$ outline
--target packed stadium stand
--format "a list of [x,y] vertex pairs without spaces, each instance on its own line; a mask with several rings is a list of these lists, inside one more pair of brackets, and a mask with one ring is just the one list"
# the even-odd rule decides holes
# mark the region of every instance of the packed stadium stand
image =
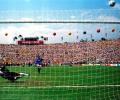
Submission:
[[96,64],[116,64],[120,63],[120,40],[108,40],[106,41],[86,42],[72,43],[54,44],[36,45],[6,45],[0,44],[0,55],[5,57],[3,58],[7,59],[5,61],[6,64],[20,65],[25,64],[33,64],[34,60],[36,56],[37,55],[41,55],[45,61],[46,62],[50,61],[51,64],[60,64],[58,65],[65,64],[71,64],[69,63],[76,64],[89,64],[87,63]]

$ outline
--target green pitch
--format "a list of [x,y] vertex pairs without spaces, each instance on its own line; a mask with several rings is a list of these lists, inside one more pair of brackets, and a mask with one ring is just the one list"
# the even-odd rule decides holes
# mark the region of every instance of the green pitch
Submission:
[[120,100],[120,68],[118,67],[95,66],[51,66],[42,68],[40,75],[37,71],[37,70],[38,69],[33,66],[29,67],[27,66],[23,67],[11,66],[13,67],[8,67],[11,71],[28,73],[30,76],[22,78],[18,80],[14,83],[12,83],[0,77],[0,100]]

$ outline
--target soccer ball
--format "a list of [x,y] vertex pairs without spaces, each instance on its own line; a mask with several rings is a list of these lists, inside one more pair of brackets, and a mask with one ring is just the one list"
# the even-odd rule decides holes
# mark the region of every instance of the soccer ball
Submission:
[[109,5],[110,7],[114,7],[116,3],[115,0],[109,0]]

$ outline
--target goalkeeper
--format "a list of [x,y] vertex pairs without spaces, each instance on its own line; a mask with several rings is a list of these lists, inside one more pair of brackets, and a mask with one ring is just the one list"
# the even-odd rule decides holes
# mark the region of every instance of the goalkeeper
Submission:
[[43,65],[43,61],[42,57],[41,57],[38,55],[35,60],[35,65],[36,65],[38,69],[38,73],[40,74],[41,69]]

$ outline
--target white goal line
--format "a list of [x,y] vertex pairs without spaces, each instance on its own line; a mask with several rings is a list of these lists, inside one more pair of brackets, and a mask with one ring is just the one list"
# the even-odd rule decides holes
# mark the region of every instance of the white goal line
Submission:
[[0,88],[91,88],[104,87],[120,87],[120,85],[94,85],[88,86],[90,85],[86,86],[88,85],[84,86],[72,86],[68,85],[60,86],[16,86],[10,85],[8,86],[0,86]]

